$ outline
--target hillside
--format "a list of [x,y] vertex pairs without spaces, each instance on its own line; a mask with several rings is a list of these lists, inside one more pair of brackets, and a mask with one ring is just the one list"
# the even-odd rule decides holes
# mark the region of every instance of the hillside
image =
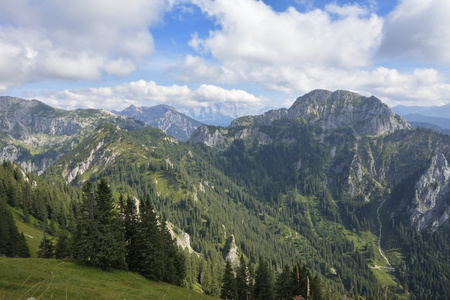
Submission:
[[333,92],[318,90],[298,98],[290,109],[273,110],[257,116],[237,118],[228,128],[201,125],[186,144],[157,129],[149,127],[128,132],[116,124],[104,123],[50,166],[42,176],[48,182],[61,178],[76,188],[87,182],[98,182],[102,177],[107,180],[116,199],[122,194],[134,197],[138,201],[150,196],[157,212],[170,224],[172,234],[185,249],[188,269],[185,285],[218,296],[226,259],[231,261],[236,270],[241,254],[250,265],[258,266],[261,259],[270,262],[271,268],[279,274],[285,265],[304,264],[322,281],[324,291],[341,292],[341,279],[345,290],[351,297],[374,298],[378,285],[388,287],[389,298],[446,299],[450,293],[444,274],[450,266],[450,225],[448,220],[450,184],[448,161],[450,157],[450,137],[425,129],[414,130],[404,119],[396,115],[378,99],[344,91]]
[[108,122],[116,124],[125,130],[134,130],[144,128],[145,124],[134,119],[114,115],[106,111],[93,109],[80,109],[69,111],[51,107],[37,100],[26,100],[14,97],[0,96],[0,161],[7,160],[17,162],[26,171],[41,173],[57,159],[77,145],[99,125],[104,122]]
[[65,260],[25,259],[0,258],[0,267],[2,271],[0,283],[0,299],[28,299],[32,297],[39,299],[165,299],[169,300],[188,299],[218,299],[194,291],[163,283],[152,282],[136,274],[122,271],[106,272],[93,268],[81,265],[71,261]]

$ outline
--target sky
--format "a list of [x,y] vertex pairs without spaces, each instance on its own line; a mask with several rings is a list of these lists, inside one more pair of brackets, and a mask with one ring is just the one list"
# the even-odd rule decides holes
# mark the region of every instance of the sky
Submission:
[[450,19],[447,15],[450,10],[450,0],[334,0],[75,0],[71,1],[51,0],[0,0],[0,94],[30,99],[38,99],[52,106],[66,109],[85,108],[100,108],[108,110],[122,110],[130,105],[147,106],[166,104],[181,108],[196,107],[218,102],[242,103],[250,108],[275,107],[288,107],[299,97],[315,89],[348,90],[367,96],[374,95],[390,106],[401,105],[431,106],[450,104]]

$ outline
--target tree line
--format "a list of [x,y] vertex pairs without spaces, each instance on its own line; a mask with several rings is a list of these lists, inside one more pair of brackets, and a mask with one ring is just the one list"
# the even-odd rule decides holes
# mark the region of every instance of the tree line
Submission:
[[130,195],[125,198],[121,194],[117,206],[108,183],[105,179],[101,179],[96,185],[87,181],[82,188],[83,193],[81,206],[74,224],[73,232],[69,233],[62,231],[57,240],[56,245],[44,236],[40,247],[39,256],[47,258],[55,257],[62,258],[68,256],[85,263],[106,270],[128,270],[139,274],[154,281],[163,281],[177,285],[182,285],[186,274],[184,256],[167,228],[165,221],[157,215],[149,196],[141,200],[137,206],[136,201]]

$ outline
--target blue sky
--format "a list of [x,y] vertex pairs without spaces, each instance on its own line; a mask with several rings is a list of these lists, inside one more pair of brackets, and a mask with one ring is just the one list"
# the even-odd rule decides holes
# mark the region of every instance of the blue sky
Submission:
[[252,108],[271,107],[288,107],[298,97],[314,89],[351,90],[368,96],[373,94],[389,105],[441,105],[450,103],[450,21],[446,14],[450,9],[450,0],[401,0],[397,1],[363,0],[359,1],[295,0],[132,0],[79,0],[75,1],[45,0],[0,0],[0,94],[40,100],[57,107],[68,109],[89,107],[120,110],[132,104],[149,106],[159,104],[167,104],[182,108],[200,106],[216,102],[232,102],[245,104]]

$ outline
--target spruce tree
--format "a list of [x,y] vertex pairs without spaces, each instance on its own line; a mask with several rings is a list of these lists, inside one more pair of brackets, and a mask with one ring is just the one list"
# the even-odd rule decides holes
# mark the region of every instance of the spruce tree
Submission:
[[164,264],[163,281],[177,285],[181,285],[186,275],[186,265],[185,258],[182,254],[177,245],[175,241],[172,237],[168,229],[165,221],[160,217],[160,229],[162,245],[162,249],[164,249]]
[[72,238],[72,246],[74,258],[85,262],[89,262],[94,250],[93,245],[94,245],[93,241],[97,235],[96,233],[97,229],[97,224],[94,220],[94,212],[96,209],[96,205],[94,196],[92,183],[88,181],[82,186],[82,204],[79,212],[77,216],[74,232]]
[[140,206],[140,221],[138,225],[136,237],[137,256],[135,259],[139,262],[135,271],[147,278],[152,280],[159,281],[163,279],[164,269],[164,251],[161,239],[161,235],[158,226],[156,213],[148,195],[145,200],[141,201]]
[[256,271],[254,294],[255,299],[260,300],[269,300],[274,298],[273,289],[273,280],[271,272],[268,264],[263,258],[259,264],[258,268]]
[[0,194],[0,253],[9,257],[29,257],[30,253],[23,233],[19,233],[13,217],[11,213],[7,207],[5,198],[3,194]]
[[237,295],[236,290],[236,283],[233,271],[231,264],[229,260],[227,260],[226,263],[224,272],[222,280],[222,287],[221,291],[220,296],[223,299],[236,299]]
[[247,300],[249,297],[248,276],[247,267],[243,254],[241,254],[240,259],[240,264],[237,270],[236,278],[237,298],[237,299],[242,300]]
[[123,232],[118,215],[115,209],[111,191],[105,179],[101,179],[94,193],[93,186],[90,182],[85,183],[83,187],[83,202],[81,210],[78,217],[75,231],[72,242],[74,254],[75,258],[92,264],[105,270],[116,269],[126,269],[125,256],[125,246]]
[[63,230],[59,233],[57,242],[55,248],[55,258],[60,259],[67,258],[65,257],[70,257],[71,253],[70,254],[69,236],[67,232]]
[[136,243],[136,238],[138,227],[138,223],[139,221],[137,209],[134,199],[128,195],[125,204],[123,201],[123,197],[121,194],[120,199],[121,206],[123,225],[124,234],[126,249],[126,262],[130,271],[138,271],[139,262],[138,258],[139,254],[139,250]]
[[39,246],[39,250],[37,253],[38,257],[43,258],[53,258],[54,256],[54,248],[53,241],[49,239],[44,235],[44,237],[41,241],[40,245]]
[[95,200],[97,204],[97,216],[94,215],[94,221],[97,225],[98,230],[93,241],[94,245],[94,251],[91,256],[91,263],[105,270],[116,269],[126,269],[125,256],[125,247],[123,233],[118,215],[115,209],[111,190],[106,180],[103,177],[98,184],[95,196]]
[[275,288],[276,298],[282,300],[291,299],[295,296],[297,296],[295,293],[295,282],[293,279],[293,274],[289,266],[285,264],[282,271],[278,276],[275,284]]

